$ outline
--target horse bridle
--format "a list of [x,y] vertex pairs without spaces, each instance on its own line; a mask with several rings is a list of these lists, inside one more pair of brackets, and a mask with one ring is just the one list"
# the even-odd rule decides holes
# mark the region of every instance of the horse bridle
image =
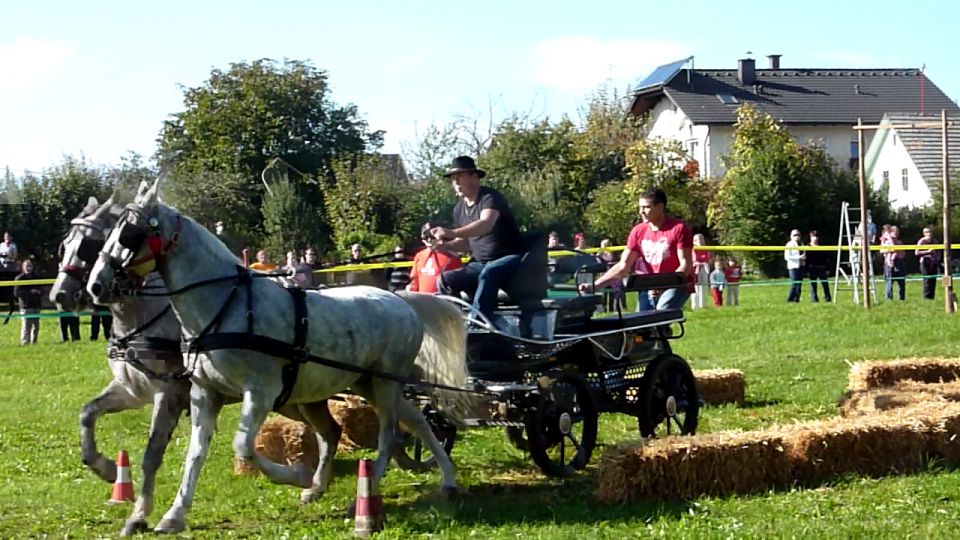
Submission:
[[[88,229],[97,232],[100,238],[95,238],[88,236],[82,236],[75,255],[83,265],[62,264],[60,270],[64,273],[82,281],[83,274],[86,265],[91,265],[96,262],[99,253],[105,244],[106,238],[109,234],[110,228],[99,224],[82,217],[72,219],[70,223],[72,227],[66,239],[72,238],[73,235],[79,233],[81,229]],[[60,257],[62,260],[65,250],[65,244],[63,240],[60,245]]]
[[[182,216],[177,212],[177,224],[174,232],[165,240],[160,229],[160,223],[157,217],[145,215],[141,208],[134,204],[128,205],[118,221],[118,243],[130,253],[122,260],[118,260],[104,251],[102,245],[98,256],[115,269],[119,270],[128,277],[133,288],[140,288],[146,275],[155,270],[159,270],[165,263],[167,255],[174,249],[179,242],[183,223]],[[150,250],[141,256],[145,246]]]

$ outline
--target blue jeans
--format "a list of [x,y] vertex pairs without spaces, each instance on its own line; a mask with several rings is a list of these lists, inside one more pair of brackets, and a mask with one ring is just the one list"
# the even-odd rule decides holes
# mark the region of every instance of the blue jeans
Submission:
[[474,311],[480,312],[488,318],[492,316],[497,304],[498,292],[517,271],[521,263],[521,255],[508,255],[486,263],[472,261],[462,268],[443,273],[438,283],[438,289],[441,294],[459,297],[460,293],[464,292],[473,298],[472,306]]
[[898,260],[893,267],[884,265],[885,291],[886,298],[893,301],[893,287],[895,281],[897,285],[899,294],[898,296],[901,301],[905,300],[905,287],[906,271],[904,263]]
[[651,297],[651,291],[639,291],[636,312],[652,310],[682,309],[686,302],[690,298],[690,293],[686,285],[676,288],[663,290],[657,299]]
[[787,302],[799,302],[801,297],[801,289],[803,278],[803,270],[799,268],[797,269],[788,269],[789,277],[791,282]]

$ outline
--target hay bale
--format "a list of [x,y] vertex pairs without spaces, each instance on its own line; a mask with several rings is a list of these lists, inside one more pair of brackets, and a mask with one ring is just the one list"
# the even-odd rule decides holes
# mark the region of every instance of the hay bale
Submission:
[[694,370],[694,375],[696,382],[697,391],[706,404],[717,405],[728,403],[734,403],[738,405],[743,405],[745,401],[745,389],[746,385],[743,372],[736,369],[713,369],[709,370]]
[[897,382],[903,380],[910,380],[926,383],[933,383],[954,381],[960,378],[960,359],[932,358],[914,358],[905,360],[859,362],[853,365],[849,374],[849,387],[850,391],[856,391],[893,386]]
[[[312,469],[316,469],[319,461],[318,448],[315,435],[312,429],[304,423],[294,421],[281,416],[274,416],[266,420],[261,427],[255,439],[255,450],[275,463],[290,465],[298,463],[304,463]],[[246,474],[254,471],[252,465],[235,457],[234,462],[234,474]]]
[[930,384],[921,383],[911,380],[902,380],[887,388],[861,390],[857,391],[849,391],[843,396],[838,404],[841,416],[848,417],[857,417],[874,414],[900,408],[913,407],[927,403],[932,403],[942,405],[947,402],[960,402],[960,381]]
[[339,448],[349,451],[358,448],[376,449],[378,447],[379,423],[375,409],[369,405],[361,398],[354,396],[342,396],[343,400],[328,400],[328,406],[332,416],[342,427],[342,434]]
[[910,413],[910,409],[899,409],[886,414],[880,414],[858,418],[836,418],[779,428],[783,434],[787,457],[791,463],[792,476],[801,483],[818,482],[850,473],[873,477],[891,474],[902,474],[923,469],[928,453],[929,421]]
[[618,503],[639,499],[688,499],[704,495],[726,496],[732,494],[744,494],[788,485],[790,481],[790,469],[779,434],[771,432],[726,432],[699,436],[655,439],[616,446],[603,454],[598,476],[598,486],[595,493],[601,502]]

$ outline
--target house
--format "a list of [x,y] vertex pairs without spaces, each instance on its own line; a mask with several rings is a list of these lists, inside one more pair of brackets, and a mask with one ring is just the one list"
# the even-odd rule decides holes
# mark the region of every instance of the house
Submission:
[[[896,209],[907,207],[912,208],[925,206],[932,202],[933,195],[942,191],[943,168],[942,149],[942,140],[941,114],[887,113],[879,123],[890,128],[879,130],[869,146],[864,158],[865,176],[874,189],[886,191],[892,207]],[[960,119],[952,117],[952,125],[948,125],[948,169],[954,179],[960,170]]]
[[[770,55],[768,69],[757,69],[753,59],[740,59],[736,69],[694,69],[692,57],[659,67],[634,88],[629,114],[637,116],[649,115],[650,129],[649,136],[678,140],[690,158],[698,161],[701,175],[720,176],[724,171],[719,158],[730,152],[737,109],[741,104],[749,104],[781,121],[799,142],[816,141],[839,163],[855,167],[858,154],[856,133],[852,128],[860,118],[866,124],[876,124],[890,111],[934,112],[946,108],[949,114],[960,113],[960,108],[917,69],[789,69],[780,67],[780,55]],[[867,147],[874,134],[869,131],[864,134]]]

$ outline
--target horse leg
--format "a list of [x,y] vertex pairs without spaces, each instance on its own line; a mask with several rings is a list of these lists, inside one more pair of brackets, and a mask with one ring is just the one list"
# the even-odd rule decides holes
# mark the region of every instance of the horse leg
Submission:
[[400,419],[408,429],[412,430],[412,435],[419,438],[426,443],[438,463],[442,479],[441,486],[441,491],[447,494],[455,494],[461,491],[457,483],[455,467],[420,410],[405,399],[399,398],[397,405],[397,409]]
[[312,480],[312,485],[301,492],[301,503],[308,503],[318,499],[325,493],[330,482],[335,454],[342,432],[341,426],[333,419],[326,401],[316,403],[301,404],[298,409],[313,429],[317,438],[319,459],[318,465]]
[[173,504],[155,528],[155,532],[164,533],[178,533],[184,530],[186,526],[185,517],[191,506],[198,482],[200,472],[207,455],[212,437],[215,430],[217,417],[224,404],[224,397],[214,390],[204,388],[197,384],[193,384],[190,393],[191,421],[191,439],[184,466],[182,481]]
[[379,483],[385,473],[398,442],[398,416],[397,405],[402,399],[402,388],[400,383],[383,379],[374,378],[371,384],[372,394],[369,399],[373,404],[376,410],[379,422],[378,452],[374,467],[374,474],[375,482]]
[[83,463],[105,481],[112,483],[116,481],[116,465],[114,461],[103,456],[97,449],[95,434],[95,425],[98,418],[102,415],[142,407],[147,401],[131,394],[121,383],[114,379],[108,385],[100,394],[82,407],[79,417],[81,440],[81,457]]
[[274,483],[292,485],[303,488],[309,488],[312,484],[313,473],[306,464],[300,463],[293,465],[283,465],[276,463],[262,455],[255,450],[255,438],[259,430],[271,408],[272,400],[267,399],[267,394],[274,396],[279,393],[278,389],[276,393],[265,392],[261,389],[254,391],[248,389],[244,391],[239,425],[233,440],[233,448],[237,457],[245,461],[252,461],[255,467],[264,473],[267,478]]
[[155,394],[153,412],[149,439],[143,458],[142,469],[143,477],[140,492],[131,515],[127,520],[121,532],[124,536],[146,531],[148,529],[147,520],[153,508],[153,496],[156,474],[162,463],[166,448],[182,413],[189,405],[189,383],[184,381],[173,381],[166,384],[164,388]]

